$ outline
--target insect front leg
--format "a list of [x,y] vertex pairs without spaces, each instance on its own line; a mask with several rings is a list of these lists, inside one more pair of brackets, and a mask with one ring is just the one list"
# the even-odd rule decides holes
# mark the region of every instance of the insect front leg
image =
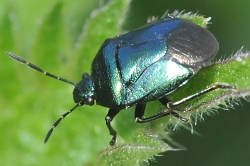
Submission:
[[111,122],[115,116],[119,113],[120,110],[113,109],[109,109],[108,113],[105,118],[106,123],[106,127],[107,126],[110,133],[110,135],[111,135],[113,136],[110,142],[110,145],[113,146],[116,142],[117,137],[117,133],[113,128],[111,125]]

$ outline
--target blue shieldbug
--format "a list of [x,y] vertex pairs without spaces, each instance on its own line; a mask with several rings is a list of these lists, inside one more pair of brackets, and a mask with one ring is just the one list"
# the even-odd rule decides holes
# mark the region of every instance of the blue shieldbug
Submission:
[[115,145],[117,134],[110,123],[120,110],[136,105],[135,112],[135,121],[139,123],[143,123],[151,121],[167,115],[172,115],[184,121],[186,121],[178,113],[170,110],[162,112],[147,118],[143,118],[147,101],[159,100],[161,103],[169,108],[176,106],[215,89],[235,88],[234,85],[215,84],[201,91],[176,102],[168,101],[167,96],[172,93],[184,84],[201,69],[211,64],[211,61],[216,54],[219,47],[216,38],[207,30],[193,23],[183,19],[177,18],[163,18],[149,23],[139,29],[105,40],[94,59],[92,63],[92,71],[91,76],[86,73],[82,74],[82,80],[78,83],[74,83],[65,79],[56,76],[44,70],[9,52],[7,54],[14,59],[22,63],[26,64],[30,67],[48,76],[65,82],[74,85],[73,96],[76,105],[57,120],[49,131],[44,141],[46,144],[55,127],[60,123],[60,121],[79,106],[86,105],[94,105],[94,102],[99,105],[110,108],[105,118],[106,124],[112,137],[109,145]]

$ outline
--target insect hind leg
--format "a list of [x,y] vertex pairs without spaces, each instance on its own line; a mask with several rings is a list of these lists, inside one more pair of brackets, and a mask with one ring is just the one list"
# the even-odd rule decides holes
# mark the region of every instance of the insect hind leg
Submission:
[[219,89],[234,89],[237,87],[234,85],[220,83],[216,83],[216,84],[211,85],[203,90],[199,92],[195,93],[180,100],[175,102],[173,102],[167,98],[165,97],[160,99],[159,101],[165,106],[169,109],[170,114],[179,119],[183,122],[186,123],[188,121],[187,119],[182,117],[175,111],[174,111],[170,109],[176,106],[180,105],[186,102],[196,98],[209,92]]

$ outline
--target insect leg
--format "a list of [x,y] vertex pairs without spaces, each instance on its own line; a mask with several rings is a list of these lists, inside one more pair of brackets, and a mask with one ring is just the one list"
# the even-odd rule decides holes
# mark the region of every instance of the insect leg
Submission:
[[138,104],[136,105],[135,114],[135,122],[138,123],[144,123],[152,121],[165,116],[172,115],[176,117],[182,121],[184,122],[188,122],[187,121],[186,119],[181,117],[178,113],[171,110],[166,110],[159,113],[155,115],[145,118],[143,118],[144,113],[146,105],[147,104]]
[[[219,84],[214,84],[201,91],[194,94],[186,97],[178,101],[174,102],[173,102],[165,97],[166,98],[162,98],[159,100],[163,105],[168,107],[169,109],[179,105],[191,100],[202,95],[217,89],[234,89],[237,87],[234,85],[223,84],[217,83]],[[169,110],[170,114],[181,120],[182,122],[186,123],[188,121],[187,119],[180,116],[177,112],[170,110]]]
[[193,99],[209,92],[217,89],[234,89],[237,87],[234,85],[222,84],[218,83],[216,84],[210,85],[210,86],[203,90],[192,95],[186,97],[178,101],[174,102],[168,101],[170,102],[165,103],[168,108],[171,108],[177,106]]
[[113,109],[109,109],[108,113],[105,118],[106,123],[106,127],[107,126],[110,133],[110,135],[111,135],[113,136],[110,142],[111,147],[112,146],[116,143],[117,133],[113,128],[111,125],[111,122],[115,116],[119,113],[120,110]]
[[144,110],[145,112],[145,106],[147,105],[143,104],[137,104],[135,111],[135,122],[138,123],[144,123],[152,121],[160,118],[165,116],[172,115],[175,117],[176,117],[182,121],[182,122],[186,123],[187,121],[187,119],[183,118],[176,112],[172,110],[165,110],[155,115],[145,118],[143,118]]
[[[170,110],[166,110],[170,112],[169,113],[180,120],[184,123],[186,123],[188,120],[187,119],[180,116],[176,111],[172,110],[168,109]],[[166,97],[165,97],[158,100],[162,103],[161,104],[168,107],[170,102],[170,104],[173,103],[173,102]]]
[[136,105],[135,114],[135,122],[137,122],[142,121],[146,106],[146,104],[138,104]]

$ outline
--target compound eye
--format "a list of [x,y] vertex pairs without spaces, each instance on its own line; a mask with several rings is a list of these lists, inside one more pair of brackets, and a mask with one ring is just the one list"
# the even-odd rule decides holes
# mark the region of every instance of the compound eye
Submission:
[[75,88],[73,91],[73,98],[75,103],[79,103],[81,101],[80,90],[79,92],[78,88]]
[[91,97],[87,98],[87,100],[85,104],[90,105],[90,106],[94,105],[94,101],[93,98],[89,98]]

